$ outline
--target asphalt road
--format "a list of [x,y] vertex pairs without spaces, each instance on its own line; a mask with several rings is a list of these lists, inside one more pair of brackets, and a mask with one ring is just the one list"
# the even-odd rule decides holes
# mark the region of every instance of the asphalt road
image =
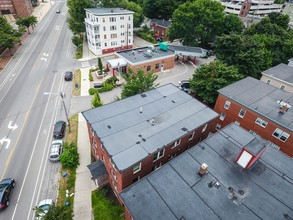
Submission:
[[[70,103],[71,83],[63,81],[63,75],[66,70],[70,70],[75,66],[75,62],[73,58],[74,50],[71,40],[71,33],[68,29],[66,23],[66,16],[67,10],[65,2],[56,2],[52,8],[37,26],[28,39],[13,59],[0,74],[0,179],[7,178],[14,178],[16,181],[16,186],[11,198],[9,207],[0,213],[0,220],[19,220],[32,219],[34,214],[33,209],[39,201],[49,198],[55,200],[57,196],[58,173],[60,169],[60,163],[53,164],[48,161],[49,149],[52,138],[52,132],[54,123],[59,119],[66,120],[65,112],[61,102],[60,91],[64,92],[68,95],[64,100],[67,107]],[[60,15],[55,13],[56,9],[61,9]]]

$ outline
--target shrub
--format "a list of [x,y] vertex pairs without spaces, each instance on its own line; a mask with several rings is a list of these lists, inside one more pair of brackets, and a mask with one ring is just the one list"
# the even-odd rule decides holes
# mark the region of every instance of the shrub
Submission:
[[65,168],[77,168],[77,167],[79,164],[79,156],[77,147],[76,143],[70,142],[72,143],[67,143],[66,141],[63,145],[64,149],[64,151],[60,157],[60,162],[62,163],[62,167]]
[[99,93],[109,91],[110,91],[115,87],[113,85],[105,82],[103,83],[101,88],[97,89]]
[[83,43],[83,39],[78,35],[74,35],[72,38],[72,42],[77,48],[77,46],[82,44]]
[[89,73],[89,81],[92,82],[93,80],[93,78],[92,73],[90,68]]
[[103,105],[102,100],[101,102],[100,97],[98,91],[97,93],[95,93],[91,102],[93,107],[95,108]]
[[88,92],[89,92],[89,95],[93,95],[98,91],[94,88],[90,88]]
[[118,80],[116,76],[113,76],[109,78],[105,81],[105,83],[112,84],[114,86],[115,85],[117,80]]

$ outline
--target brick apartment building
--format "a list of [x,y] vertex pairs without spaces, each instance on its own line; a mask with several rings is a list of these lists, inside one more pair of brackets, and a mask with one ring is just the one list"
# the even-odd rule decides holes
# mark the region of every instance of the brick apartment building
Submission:
[[282,63],[276,66],[262,72],[262,76],[260,80],[275,87],[279,88],[288,92],[293,93],[293,59],[290,59],[288,65]]
[[133,47],[133,16],[134,12],[120,8],[85,8],[86,14],[85,23],[87,40],[90,51],[97,55],[114,52],[120,50],[129,49]]
[[214,111],[179,89],[172,84],[168,84],[138,95],[137,95],[100,107],[86,111],[82,113],[87,122],[89,137],[92,148],[92,153],[96,160],[103,161],[105,167],[108,175],[108,180],[116,195],[124,189],[161,166],[201,140],[207,137],[209,133],[215,131],[215,119],[219,116]]
[[219,90],[219,95],[214,110],[220,114],[216,127],[219,128],[224,127],[232,122],[234,122],[249,131],[258,135],[271,142],[272,146],[280,150],[289,156],[293,158],[293,110],[291,106],[293,102],[293,94],[276,87],[269,85],[266,83],[250,77],[246,78],[234,83]]
[[[245,220],[258,219],[293,219],[293,166],[292,159],[274,148],[267,146],[267,142],[260,137],[256,137],[239,126],[232,123],[189,149],[163,166],[122,191],[119,195],[125,208],[125,220],[158,220],[170,220],[197,219],[216,220],[220,219],[227,220],[241,219]],[[262,149],[265,149],[262,155],[248,168],[243,168],[242,163],[252,152],[256,152]],[[243,149],[248,154],[243,154]]]
[[4,1],[0,1],[0,14],[3,15],[10,15],[8,14],[16,15],[20,17],[26,17],[31,15],[33,11],[33,3],[35,6],[37,2],[36,1],[26,0],[2,0]]
[[167,31],[170,25],[171,25],[171,21],[166,20],[162,20],[156,19],[155,18],[150,21],[150,26],[151,30],[152,30],[157,33],[156,34],[165,39],[167,39]]

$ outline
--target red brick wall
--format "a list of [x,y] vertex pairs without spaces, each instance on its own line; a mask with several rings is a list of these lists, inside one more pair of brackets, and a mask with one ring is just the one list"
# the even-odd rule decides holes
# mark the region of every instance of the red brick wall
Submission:
[[[253,111],[243,107],[239,104],[229,99],[225,96],[219,94],[214,110],[220,114],[225,112],[226,116],[223,122],[219,119],[216,121],[223,127],[233,122],[238,121],[240,124],[240,126],[247,130],[251,130],[255,132],[262,137],[272,142],[280,147],[280,150],[291,157],[293,157],[293,132],[279,125],[260,115]],[[288,139],[284,142],[276,138],[272,135],[276,128],[278,128],[284,131],[290,135]],[[258,117],[268,122],[267,126],[264,128],[257,124],[255,122]],[[238,115],[241,108],[247,111],[243,118],[239,117]],[[225,101],[230,101],[231,104],[228,110],[224,108]],[[275,111],[278,111],[277,107]]]
[[244,1],[240,10],[239,16],[242,17],[246,17],[249,12],[251,6],[251,2],[250,4],[247,0],[245,1]]
[[114,48],[104,49],[102,50],[102,54],[112,53],[118,51],[125,50],[133,48],[133,45],[129,45],[127,46],[118,47]]
[[[142,69],[146,74],[147,72],[147,66],[151,66],[151,71],[158,72],[162,71],[161,70],[161,66],[164,65],[164,70],[167,69],[173,68],[175,64],[174,63],[175,57],[169,57],[171,58],[161,59],[163,60],[151,61],[150,62],[143,64],[133,65],[128,64],[128,67],[132,68],[135,72],[139,69]],[[156,64],[160,64],[158,69],[155,68]]]
[[166,31],[167,33],[167,28],[159,26],[157,26],[156,29],[156,33],[160,36],[162,36],[165,40],[167,37],[167,35]]
[[[132,220],[133,219],[130,213],[126,207],[125,208],[125,220]],[[151,214],[151,213],[150,212],[150,214]]]

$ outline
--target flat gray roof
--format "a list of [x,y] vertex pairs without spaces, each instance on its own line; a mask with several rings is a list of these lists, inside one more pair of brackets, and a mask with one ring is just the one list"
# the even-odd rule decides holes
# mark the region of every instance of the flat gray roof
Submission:
[[[218,116],[216,112],[201,103],[172,84],[168,84],[149,91],[143,94],[140,94],[93,109],[83,112],[85,118],[102,142],[105,150],[107,151],[118,170],[123,171],[144,159],[146,157],[178,139],[197,128],[207,123]],[[152,119],[155,125],[150,124]],[[139,112],[142,108],[142,113]]]
[[283,114],[279,114],[279,107],[278,100],[292,105],[293,101],[293,94],[280,89],[258,80],[251,77],[246,77],[248,78],[243,79],[225,87],[217,91],[247,108],[267,118],[292,131],[293,131],[293,107]]
[[[183,219],[187,220],[200,219],[236,219],[240,220],[263,219],[293,219],[293,166],[292,159],[276,149],[268,147],[260,159],[247,170],[235,163],[237,156],[240,152],[242,147],[255,138],[254,136],[235,124],[231,124],[175,158],[163,166],[122,191],[120,195],[125,205],[134,219],[146,220],[169,219]],[[202,163],[208,164],[208,173],[202,177],[197,174]],[[218,188],[216,182],[220,183]]]
[[265,71],[263,71],[263,74],[273,77],[277,79],[279,79],[289,83],[289,84],[293,84],[293,66],[289,66],[285,64],[282,63]]
[[155,45],[148,47],[144,47],[127,50],[116,52],[116,54],[122,58],[123,58],[128,62],[132,63],[133,64],[137,64],[151,61],[156,60],[161,60],[165,58],[175,56],[175,52],[174,51],[169,49],[165,51],[160,49],[159,46],[160,45]]
[[117,15],[122,14],[120,15],[125,14],[134,14],[134,12],[121,8],[85,8],[85,10],[94,14],[99,15],[113,15],[113,14]]

